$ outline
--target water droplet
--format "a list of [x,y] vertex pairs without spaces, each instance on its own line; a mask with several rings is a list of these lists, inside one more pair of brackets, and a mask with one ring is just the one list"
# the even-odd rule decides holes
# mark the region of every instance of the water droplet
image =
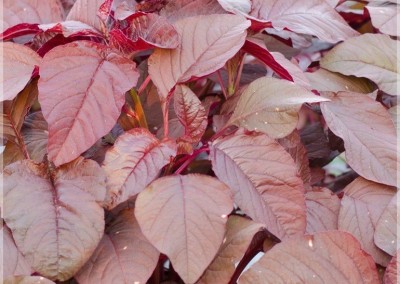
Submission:
[[158,130],[158,127],[154,126],[153,129],[154,131]]
[[277,111],[281,110],[277,107],[274,109]]
[[347,85],[345,86],[346,90],[349,90],[349,87]]
[[254,131],[257,131],[257,128],[255,126]]
[[135,281],[134,284],[140,284],[140,282],[139,281]]
[[266,121],[263,123],[266,125],[269,123]]
[[258,115],[258,112],[256,112],[255,115]]
[[388,223],[388,220],[384,220],[385,223]]
[[127,249],[127,246],[126,246],[122,249],[125,250]]
[[23,8],[24,13],[26,11],[28,10],[25,8]]
[[224,214],[220,216],[222,217],[220,218],[227,218],[228,215]]
[[390,242],[393,244],[396,242],[393,240]]
[[311,276],[314,278],[317,276],[314,274]]
[[309,247],[313,248],[311,247],[313,247],[313,243],[312,239],[309,239],[308,243]]
[[227,242],[226,241],[226,236],[223,240],[223,243]]
[[386,12],[383,10],[379,10],[379,13],[384,14]]
[[117,231],[116,233],[115,231],[115,235],[119,234],[120,232],[121,231]]

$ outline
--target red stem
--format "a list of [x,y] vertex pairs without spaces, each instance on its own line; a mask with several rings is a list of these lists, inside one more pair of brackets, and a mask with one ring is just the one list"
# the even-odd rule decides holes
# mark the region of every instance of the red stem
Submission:
[[151,79],[150,75],[148,75],[141,85],[138,90],[138,95],[140,95],[144,90],[147,86]]
[[208,145],[207,145],[204,147],[200,148],[196,150],[189,156],[186,159],[181,165],[175,172],[176,175],[180,174],[181,172],[185,170],[188,165],[194,160],[196,159],[196,158],[200,153],[209,151]]

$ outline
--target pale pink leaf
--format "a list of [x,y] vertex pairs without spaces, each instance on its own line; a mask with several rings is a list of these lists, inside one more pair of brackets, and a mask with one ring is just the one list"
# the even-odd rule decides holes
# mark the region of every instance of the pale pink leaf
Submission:
[[125,100],[124,93],[135,86],[139,76],[134,62],[117,54],[103,45],[86,41],[79,41],[56,47],[46,54],[40,66],[39,99],[43,114],[49,125],[49,143],[48,148],[49,158],[56,166],[71,161],[89,148],[99,139],[110,131],[115,124],[119,116]]
[[322,283],[326,284],[347,283],[380,283],[376,267],[372,258],[362,250],[358,241],[349,233],[338,231],[330,231],[328,232],[322,232],[298,238],[277,244],[271,249],[256,263],[239,277],[239,283],[248,284],[304,283],[315,284]]
[[12,231],[15,242],[18,248],[35,271],[52,280],[64,281],[72,277],[85,263],[90,257],[102,237],[104,228],[104,213],[100,205],[105,197],[105,175],[96,162],[79,158],[73,162],[53,170],[48,168],[46,164],[36,164],[29,160],[20,161],[6,167],[3,174],[4,186],[3,193],[5,206],[3,210],[5,222]]
[[98,15],[98,11],[100,7],[104,2],[104,0],[77,0],[71,9],[66,19],[68,21],[79,21],[93,27],[99,31],[103,31],[103,25],[104,25],[101,21],[100,17]]
[[99,283],[97,284],[124,283],[146,283],[158,263],[159,253],[149,242],[143,235],[137,222],[134,216],[133,209],[126,209],[118,213],[120,214],[108,225],[105,233],[100,243],[90,259],[80,271],[75,275],[75,279],[82,284]]
[[0,58],[0,64],[2,67],[0,73],[0,87],[3,91],[0,101],[11,100],[17,96],[19,92],[23,90],[31,78],[32,77],[32,73],[41,60],[40,56],[34,51],[28,47],[18,44],[10,42],[0,42],[0,48],[2,51],[2,55]]
[[396,54],[397,47],[397,40],[391,39],[389,35],[375,34],[363,34],[363,35],[350,39],[336,46],[323,57],[320,62],[321,67],[332,71],[341,73],[345,75],[353,75],[359,77],[365,77],[376,83],[381,90],[391,95],[398,95],[400,94],[397,90],[397,83],[399,79],[399,72],[397,66],[400,64]]
[[273,27],[278,30],[282,30],[286,28],[296,33],[313,35],[324,41],[333,43],[350,38],[359,34],[350,27],[342,17],[324,0],[310,0],[306,1],[290,0],[253,0],[250,16],[263,21],[271,22]]
[[23,276],[19,275],[21,276],[12,276],[5,279],[4,280],[3,284],[54,284],[56,283],[52,281],[41,276]]
[[30,159],[38,163],[42,162],[43,158],[47,154],[48,132],[48,126],[41,112],[37,112],[30,114],[26,117],[23,125],[21,131],[25,146],[29,154]]
[[219,5],[217,1],[213,0],[172,0],[168,1],[167,5],[160,11],[160,15],[167,17],[169,22],[174,23],[179,20],[190,17],[202,15],[221,14],[226,13],[223,8]]
[[170,157],[176,156],[176,144],[171,140],[160,141],[147,130],[140,128],[136,128],[124,133],[118,137],[113,147],[107,151],[103,164],[103,168],[107,175],[107,193],[105,202],[108,209],[111,209],[123,202],[143,191],[148,184],[157,178],[162,168],[170,162]]
[[316,71],[312,73],[306,72],[305,74],[307,78],[311,85],[312,89],[319,91],[329,91],[333,92],[346,91],[362,93],[366,94],[370,93],[375,89],[372,83],[368,80],[364,78],[360,78],[352,76],[345,76],[339,73],[331,72],[325,69],[321,68]]
[[390,260],[390,256],[378,248],[374,243],[374,233],[379,218],[389,202],[396,192],[395,188],[370,181],[359,177],[347,186],[344,190],[344,196],[341,200],[341,204],[338,225],[339,230],[346,231],[350,233],[359,240],[363,249],[367,252],[374,258],[375,262],[382,266],[386,266]]
[[255,221],[266,225],[267,229],[280,239],[303,235],[306,225],[306,213],[303,182],[297,174],[296,165],[291,157],[278,142],[261,133],[238,133],[215,141],[210,148],[210,157],[213,169],[218,178],[229,186],[234,193],[235,202],[241,210]]
[[264,228],[263,224],[257,223],[243,217],[234,215],[229,217],[227,224],[227,231],[222,245],[217,255],[211,264],[197,283],[201,284],[211,283],[209,284],[220,283],[229,283],[229,282],[235,271],[236,267],[246,252],[252,241],[255,234],[263,230]]
[[252,4],[253,3],[249,0],[218,0],[218,3],[228,12],[236,14],[240,14],[246,16],[250,13]]
[[185,283],[193,283],[197,280],[212,261],[223,241],[227,217],[233,208],[230,192],[227,186],[215,178],[203,175],[190,174],[183,176],[177,175],[164,177],[156,180],[137,196],[135,208],[135,214],[141,229],[146,238],[161,252],[168,256],[175,270]]
[[21,253],[16,246],[14,241],[12,235],[11,231],[4,224],[0,230],[0,241],[1,239],[0,254],[5,258],[3,264],[2,271],[2,277],[6,278],[10,276],[17,275],[29,275],[33,272],[29,264]]
[[397,193],[391,200],[387,206],[384,210],[378,221],[375,229],[374,240],[376,245],[381,249],[389,254],[393,256],[396,254],[396,250],[400,245],[400,236],[396,233],[400,231],[400,221],[398,215],[399,194]]
[[386,284],[397,284],[398,282],[398,267],[400,267],[400,258],[398,257],[399,253],[399,251],[398,249],[396,253],[393,257],[386,268],[385,275],[384,273],[383,283]]
[[340,205],[340,200],[332,191],[327,188],[314,188],[306,193],[307,221],[306,233],[310,234],[323,231],[336,230],[338,229],[338,220]]
[[240,97],[236,107],[228,123],[240,126],[250,130],[259,131],[265,133],[274,138],[283,138],[292,132],[295,128],[298,121],[298,113],[303,103],[312,103],[326,101],[328,99],[317,96],[310,91],[289,81],[274,78],[262,77],[252,82],[244,91]]
[[375,28],[379,29],[380,32],[393,36],[400,36],[400,31],[399,26],[397,20],[400,15],[400,5],[388,3],[384,4],[370,3],[365,7],[367,9],[370,15],[372,24]]
[[175,27],[181,38],[181,45],[174,50],[156,49],[149,59],[149,73],[154,83],[158,88],[161,98],[165,100],[172,88],[178,83],[182,83],[187,81],[193,77],[201,77],[210,74],[224,66],[227,60],[234,56],[244,43],[247,32],[250,22],[239,16],[226,14],[224,15],[205,15],[192,17],[183,19],[175,23]]
[[59,22],[63,20],[64,16],[64,11],[61,2],[58,0],[50,0],[46,1],[40,0],[3,0],[3,16],[2,21],[3,23],[1,32],[11,27],[22,23],[37,24]]
[[197,96],[193,92],[190,88],[184,85],[177,85],[175,89],[174,96],[174,109],[177,117],[185,129],[185,133],[183,137],[180,137],[180,139],[186,142],[193,143],[199,142],[203,135],[206,129],[208,121],[206,111]]
[[340,92],[336,94],[332,93],[325,93],[332,102],[321,103],[321,109],[324,117],[328,125],[332,132],[343,139],[346,152],[346,159],[352,169],[365,178],[377,182],[395,186],[398,162],[396,160],[397,152],[395,127],[389,114],[381,104],[368,97],[363,94],[347,92]]

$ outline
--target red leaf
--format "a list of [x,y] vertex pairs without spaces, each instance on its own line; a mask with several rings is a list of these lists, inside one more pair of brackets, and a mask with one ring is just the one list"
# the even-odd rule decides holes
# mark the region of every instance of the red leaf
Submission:
[[397,284],[398,282],[398,269],[400,260],[398,256],[399,255],[399,251],[398,249],[395,255],[390,262],[387,267],[384,275],[383,282],[385,284]]
[[4,203],[8,205],[3,208],[4,218],[8,227],[12,230],[15,243],[35,271],[50,279],[64,281],[73,276],[85,263],[89,258],[103,235],[104,225],[103,209],[98,204],[103,202],[105,194],[105,176],[97,162],[80,158],[74,162],[54,170],[48,168],[46,164],[36,164],[29,160],[20,161],[6,167],[4,171]]
[[181,45],[174,50],[156,49],[149,59],[149,73],[154,83],[158,88],[161,98],[165,101],[169,93],[177,83],[182,83],[187,81],[194,77],[201,77],[210,74],[224,66],[227,60],[234,56],[243,44],[246,36],[246,30],[250,23],[242,17],[234,15],[206,15],[193,17],[183,19],[175,23],[175,27],[181,38]]
[[297,170],[293,160],[280,144],[263,133],[237,133],[233,135],[217,140],[212,145],[210,155],[213,169],[218,178],[229,186],[234,193],[235,202],[241,210],[257,222],[265,224],[267,229],[280,239],[303,235],[306,227],[306,213],[303,183],[297,174]]
[[103,31],[103,25],[104,25],[101,21],[100,17],[98,15],[98,11],[100,7],[104,0],[77,0],[74,5],[71,9],[66,19],[68,21],[72,20],[75,21],[79,21],[84,23],[98,30],[99,31]]
[[107,151],[103,166],[108,178],[107,185],[106,208],[111,209],[125,201],[143,191],[148,184],[157,178],[162,168],[170,162],[170,157],[176,155],[176,145],[173,141],[167,140],[161,142],[157,139],[148,131],[144,129],[132,129],[118,137],[113,147]]
[[174,109],[177,116],[179,120],[186,130],[184,136],[178,139],[189,143],[198,143],[202,137],[206,129],[208,121],[206,111],[197,96],[192,92],[190,88],[184,85],[179,85],[175,88],[174,99]]
[[182,176],[177,175],[160,178],[149,185],[137,198],[135,208],[135,214],[141,229],[146,238],[161,252],[168,256],[175,270],[186,283],[194,283],[202,274],[213,259],[223,241],[227,216],[231,211],[233,207],[229,189],[225,184],[212,177],[195,174]]
[[243,50],[254,56],[258,59],[260,60],[268,66],[282,78],[293,82],[293,78],[289,73],[281,64],[277,62],[270,52],[263,46],[262,46],[254,41],[247,39],[243,47]]
[[109,224],[103,237],[90,259],[74,278],[82,284],[89,283],[105,284],[116,283],[146,283],[158,263],[159,253],[143,235],[133,213],[133,209],[126,209],[119,213],[119,215]]
[[4,30],[4,32],[0,34],[0,40],[4,41],[8,41],[13,39],[17,37],[32,34],[36,34],[40,32],[41,30],[38,26],[38,24],[33,24],[21,23]]
[[[10,42],[0,42],[0,48],[3,53],[1,60],[2,70],[0,76],[0,87],[3,91],[0,101],[11,100],[15,98],[20,91],[24,89],[24,88],[31,78],[31,77],[36,65],[39,65],[41,58],[31,49],[22,45]],[[7,72],[3,71],[7,70]]]
[[331,231],[329,232],[323,232],[298,238],[277,244],[271,249],[255,264],[240,277],[239,282],[246,284],[292,283],[294,281],[300,283],[324,283],[328,284],[341,283],[379,283],[378,275],[375,264],[372,258],[362,250],[357,240],[349,233],[338,231]]
[[[77,157],[91,146],[104,135],[108,133],[115,124],[125,101],[124,93],[135,85],[139,76],[133,62],[116,54],[104,46],[99,44],[84,41],[80,41],[56,47],[46,54],[40,67],[41,75],[39,82],[39,98],[44,116],[49,124],[49,143],[48,147],[49,159],[58,165],[71,161]],[[62,79],[63,85],[59,84]]]

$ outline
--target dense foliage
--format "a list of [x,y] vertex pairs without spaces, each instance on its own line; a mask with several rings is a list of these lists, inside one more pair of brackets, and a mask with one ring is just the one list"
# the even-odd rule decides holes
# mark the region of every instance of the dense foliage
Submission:
[[2,156],[2,229],[5,283],[159,283],[396,283],[397,251],[397,176],[396,121],[399,74],[396,47],[399,31],[395,23],[400,9],[397,1],[295,0],[150,0],[146,1],[98,0],[5,0],[2,38],[2,138],[4,145]]

